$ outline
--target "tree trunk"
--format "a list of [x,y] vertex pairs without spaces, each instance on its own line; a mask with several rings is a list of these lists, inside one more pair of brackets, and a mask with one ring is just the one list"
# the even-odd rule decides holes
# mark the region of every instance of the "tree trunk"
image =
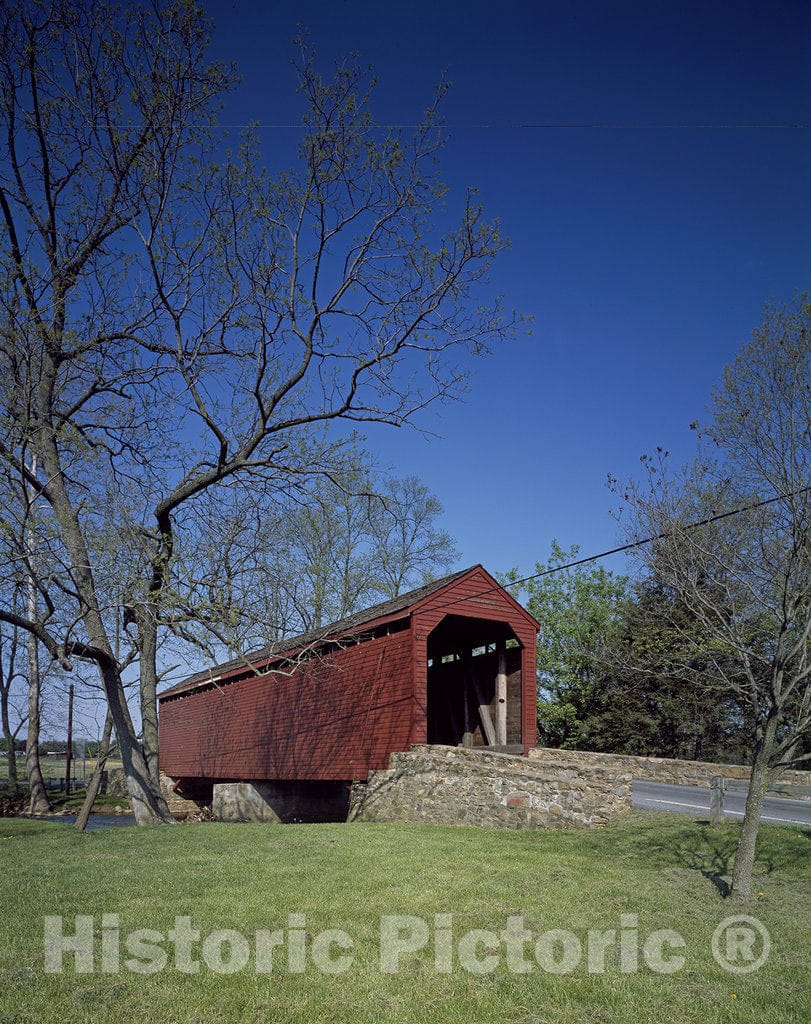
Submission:
[[90,644],[97,652],[96,659],[121,752],[123,766],[137,823],[144,825],[175,823],[158,784],[153,784],[145,757],[137,738],[127,703],[118,661],[115,656],[106,630],[97,595],[91,562],[76,510],[71,503],[61,465],[50,415],[56,368],[47,360],[40,383],[41,407],[48,410],[47,427],[41,430],[40,439],[46,473],[51,491],[50,503],[59,524],[61,535],[70,556],[74,584],[80,596],[83,608],[82,617]]
[[767,721],[762,740],[757,748],[752,768],[741,833],[735,856],[730,897],[742,902],[750,899],[752,887],[752,877],[757,841],[763,804],[769,780],[769,763],[776,733],[776,719]]
[[149,778],[156,789],[160,792],[160,782],[158,752],[157,679],[156,661],[157,639],[156,618],[151,609],[142,609],[137,618],[139,635],[140,675],[140,699],[142,730],[142,745]]
[[143,751],[135,735],[134,728],[126,705],[123,688],[117,667],[112,664],[102,668],[102,678],[122,758],[123,767],[137,825],[175,824],[175,820],[171,813],[158,785],[153,784]]
[[38,642],[32,633],[28,635],[28,682],[29,696],[26,750],[26,768],[29,790],[29,809],[32,814],[48,814],[51,809],[41,769],[39,754],[41,687],[39,667]]
[[75,825],[78,829],[83,831],[86,827],[96,798],[98,794],[104,769],[110,752],[113,720],[108,708],[106,715],[102,739],[98,753],[97,764],[87,785],[84,801],[76,820]]
[[7,752],[8,774],[8,788],[10,796],[16,796],[18,791],[18,778],[15,742],[15,737],[11,730],[8,706],[8,692],[4,689],[0,698],[2,702],[2,726]]
[[124,771],[126,777],[136,823],[140,825],[174,824],[175,820],[170,811],[163,795],[153,787],[146,762],[139,745],[125,735],[123,742],[119,740]]
[[[30,632],[27,638],[28,689],[29,701],[26,746],[26,769],[29,788],[29,809],[31,814],[47,814],[51,809],[41,769],[39,754],[41,692],[38,639]],[[29,517],[25,537],[26,551],[29,562],[29,571],[27,575],[27,613],[30,621],[35,622],[38,617],[36,582],[34,576],[36,557],[36,540],[32,523],[34,496],[32,488],[26,484],[27,506]],[[30,473],[35,477],[37,473],[37,459],[35,455],[31,458]]]

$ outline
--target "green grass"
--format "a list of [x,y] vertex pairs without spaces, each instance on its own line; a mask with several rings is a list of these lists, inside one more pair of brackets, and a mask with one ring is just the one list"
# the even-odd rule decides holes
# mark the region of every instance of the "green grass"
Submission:
[[[809,832],[763,826],[757,870],[758,896],[747,909],[769,928],[773,945],[769,961],[753,976],[726,975],[708,954],[711,934],[723,917],[740,910],[723,899],[717,884],[728,872],[738,830],[733,823],[715,831],[689,819],[639,813],[604,830],[522,832],[379,825],[268,826],[186,825],[163,829],[122,829],[81,835],[66,825],[26,820],[0,820],[0,897],[4,911],[0,925],[0,1022],[219,1024],[379,1022],[499,1022],[521,1024],[756,1022],[760,1024],[809,1024],[808,998]],[[221,927],[247,932],[284,927],[292,912],[306,913],[309,935],[328,927],[345,929],[355,940],[355,964],[346,975],[255,973],[184,975],[170,970],[157,975],[45,974],[42,965],[43,916],[87,914],[118,913],[123,933],[147,926],[166,933],[176,915],[187,914],[204,934]],[[484,976],[434,973],[432,948],[409,956],[401,973],[382,976],[377,967],[379,917],[383,914],[407,913],[424,916],[452,912],[456,935],[474,926],[501,931],[509,914],[521,913],[532,932],[569,927],[585,940],[587,929],[617,928],[620,913],[638,913],[641,934],[665,927],[678,929],[686,941],[686,966],[675,975],[623,974],[614,963],[603,975],[510,974],[505,968]]]

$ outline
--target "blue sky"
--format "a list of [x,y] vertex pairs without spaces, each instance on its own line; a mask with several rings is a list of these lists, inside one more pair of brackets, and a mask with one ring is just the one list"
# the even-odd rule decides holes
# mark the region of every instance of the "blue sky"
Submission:
[[[811,6],[798,2],[683,4],[442,2],[212,3],[215,54],[236,62],[244,79],[223,112],[223,122],[297,123],[302,113],[290,66],[297,25],[306,25],[325,73],[336,58],[355,50],[380,79],[373,108],[380,123],[416,121],[443,70],[454,85],[443,110],[452,136],[442,167],[453,199],[475,184],[489,212],[500,217],[513,245],[495,267],[494,282],[509,304],[534,317],[534,332],[472,366],[468,399],[425,417],[420,424],[440,437],[382,428],[370,434],[370,448],[400,475],[418,473],[446,506],[445,526],[458,540],[464,564],[480,561],[496,572],[513,565],[527,571],[547,555],[552,538],[590,553],[619,542],[605,477],[634,474],[641,453],[661,444],[683,459],[691,452],[690,421],[700,418],[715,380],[759,319],[764,302],[809,287],[808,239],[811,235]],[[264,129],[261,135],[270,163],[289,161],[297,137],[290,129]]]

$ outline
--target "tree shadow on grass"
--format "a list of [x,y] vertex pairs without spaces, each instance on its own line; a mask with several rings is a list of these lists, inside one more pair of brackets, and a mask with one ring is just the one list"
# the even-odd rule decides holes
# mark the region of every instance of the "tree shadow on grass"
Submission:
[[[699,872],[724,896],[728,895],[734,859],[740,836],[740,823],[728,821],[720,827],[711,826],[706,818],[695,819],[650,813],[637,815],[609,827],[572,837],[570,841],[582,851],[587,850],[596,857],[605,857],[658,869],[681,868]],[[770,875],[797,876],[811,872],[811,831],[805,827],[795,828],[763,826],[757,842],[756,871]]]
[[701,836],[701,842],[690,845],[682,845],[677,848],[676,853],[680,864],[689,869],[698,871],[717,888],[723,897],[730,896],[731,886],[727,877],[731,876],[738,839],[737,835],[733,836],[714,835],[707,824]]
[[[699,872],[714,885],[723,897],[729,896],[731,891],[731,878],[740,836],[740,827],[727,824],[719,828],[711,825],[705,818],[694,821],[686,835],[675,835],[672,849],[677,865]],[[776,873],[797,873],[810,867],[809,842],[811,835],[807,829],[797,833],[784,828],[777,833],[762,829],[758,840],[754,871],[770,876]]]

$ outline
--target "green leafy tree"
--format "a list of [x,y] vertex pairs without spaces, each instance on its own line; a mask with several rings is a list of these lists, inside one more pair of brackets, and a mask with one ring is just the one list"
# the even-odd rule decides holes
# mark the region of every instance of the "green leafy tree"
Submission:
[[[525,605],[540,624],[538,640],[538,727],[540,740],[544,745],[573,748],[582,745],[585,737],[585,724],[592,711],[598,689],[610,662],[609,653],[622,620],[623,607],[628,595],[628,580],[598,565],[587,565],[558,571],[560,566],[576,559],[579,550],[576,546],[566,550],[553,540],[549,561],[536,564],[535,571],[541,575],[523,585]],[[516,569],[504,577],[507,584],[519,577]]]
[[[555,543],[549,560],[535,569],[544,575],[523,585],[527,607],[539,622],[538,651],[538,740],[547,746],[618,753],[696,759],[742,761],[746,754],[741,732],[748,712],[735,695],[724,692],[722,669],[734,671],[734,652],[721,648],[717,638],[708,635],[699,618],[653,575],[633,583],[593,563],[560,570],[577,557],[578,549],[565,550]],[[712,687],[723,695],[708,703],[706,693]],[[514,570],[505,581],[518,577]]]
[[[623,606],[622,620],[614,635],[610,654],[582,731],[585,746],[598,751],[716,761],[742,761],[746,755],[742,729],[746,711],[734,694],[725,693],[717,666],[718,662],[728,670],[734,669],[734,652],[713,649],[717,646],[687,606],[653,576],[636,583]],[[707,691],[714,686],[722,696],[708,702]]]

